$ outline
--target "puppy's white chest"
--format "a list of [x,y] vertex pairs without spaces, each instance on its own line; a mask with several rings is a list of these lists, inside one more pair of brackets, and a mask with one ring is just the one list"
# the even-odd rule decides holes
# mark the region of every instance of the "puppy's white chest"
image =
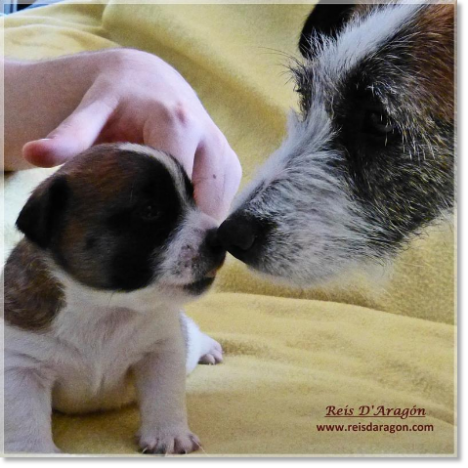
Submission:
[[146,353],[157,350],[158,342],[170,335],[174,324],[178,322],[178,313],[171,311],[162,311],[149,315],[144,315],[128,309],[105,309],[98,308],[86,310],[67,309],[62,312],[54,327],[54,333],[57,344],[54,366],[56,371],[56,381],[53,391],[53,407],[61,411],[68,412],[81,412],[115,408],[131,402],[134,398],[132,367],[143,358]]

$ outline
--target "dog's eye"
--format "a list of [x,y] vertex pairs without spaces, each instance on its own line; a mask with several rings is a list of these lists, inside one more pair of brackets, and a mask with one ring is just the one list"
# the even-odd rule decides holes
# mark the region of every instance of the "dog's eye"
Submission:
[[365,115],[363,126],[363,131],[366,133],[370,133],[374,135],[388,136],[391,134],[395,134],[397,130],[397,126],[388,115],[387,115],[382,111],[368,110]]
[[146,203],[148,204],[144,205],[140,212],[141,217],[145,220],[149,221],[153,221],[159,218],[161,214],[160,210],[157,208],[155,204],[151,203]]

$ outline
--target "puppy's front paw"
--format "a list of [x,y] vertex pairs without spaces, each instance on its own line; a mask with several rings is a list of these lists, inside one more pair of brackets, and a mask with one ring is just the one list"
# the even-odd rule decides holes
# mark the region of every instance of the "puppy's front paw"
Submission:
[[203,353],[198,363],[205,364],[214,365],[223,362],[223,351],[222,347],[218,342],[207,335],[203,335],[202,351]]
[[140,436],[139,443],[142,453],[147,454],[186,454],[197,450],[200,446],[200,442],[197,436],[193,434],[188,428],[186,429],[167,431],[156,431],[150,434]]

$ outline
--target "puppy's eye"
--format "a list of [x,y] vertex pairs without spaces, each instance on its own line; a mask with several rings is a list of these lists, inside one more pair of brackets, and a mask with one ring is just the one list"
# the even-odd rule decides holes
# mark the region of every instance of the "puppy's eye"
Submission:
[[161,215],[161,212],[156,205],[150,202],[143,206],[141,210],[140,211],[140,215],[144,220],[151,221],[157,220]]
[[373,110],[366,111],[363,123],[363,131],[377,136],[389,136],[393,134],[397,133],[397,127],[395,123],[391,118],[382,111]]

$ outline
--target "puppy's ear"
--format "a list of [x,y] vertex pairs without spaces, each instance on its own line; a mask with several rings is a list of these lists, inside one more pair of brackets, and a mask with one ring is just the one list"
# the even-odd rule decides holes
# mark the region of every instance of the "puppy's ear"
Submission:
[[54,176],[38,188],[31,196],[22,210],[16,222],[17,228],[24,233],[27,238],[39,246],[44,249],[48,247],[52,238],[54,228],[61,216],[66,205],[69,193],[69,187],[65,176]]
[[301,34],[299,42],[299,49],[302,55],[307,58],[314,54],[313,46],[310,39],[313,34],[320,34],[328,36],[335,36],[345,22],[349,17],[354,7],[353,3],[346,4],[320,3],[316,5],[306,21]]

